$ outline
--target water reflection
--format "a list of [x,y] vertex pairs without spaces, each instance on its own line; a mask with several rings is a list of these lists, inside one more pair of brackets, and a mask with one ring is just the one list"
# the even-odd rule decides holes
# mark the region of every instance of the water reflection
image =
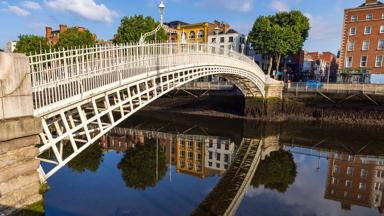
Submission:
[[[110,215],[119,212],[129,212],[138,215],[188,215],[204,204],[211,197],[218,197],[214,193],[222,193],[230,188],[226,184],[222,191],[216,189],[239,158],[242,140],[246,139],[261,140],[261,148],[259,152],[259,163],[244,197],[238,197],[238,215],[251,215],[257,212],[261,215],[373,215],[383,212],[384,168],[384,158],[381,154],[384,149],[380,144],[383,140],[383,136],[377,136],[375,131],[363,131],[373,138],[366,141],[357,130],[347,129],[343,133],[327,126],[320,131],[318,126],[292,123],[276,124],[243,123],[240,130],[238,121],[233,122],[233,131],[229,123],[223,123],[225,129],[220,129],[221,125],[215,128],[210,125],[213,120],[203,119],[194,123],[183,121],[144,118],[140,116],[137,121],[133,120],[103,136],[98,144],[94,145],[68,164],[68,170],[58,174],[49,183],[53,189],[46,194],[47,212],[58,213],[54,210],[60,200],[58,194],[65,197],[65,185],[61,179],[75,181],[83,176],[91,184],[98,184],[105,189],[96,187],[79,189],[78,194],[90,193],[97,197],[73,201],[66,201],[61,208],[72,210],[74,215]],[[89,173],[104,175],[113,186],[105,187],[101,180],[89,177]],[[93,210],[82,206],[93,206],[102,200],[105,206],[101,209]],[[82,176],[73,176],[71,172],[80,173]],[[343,135],[347,133],[352,135],[353,139]]]

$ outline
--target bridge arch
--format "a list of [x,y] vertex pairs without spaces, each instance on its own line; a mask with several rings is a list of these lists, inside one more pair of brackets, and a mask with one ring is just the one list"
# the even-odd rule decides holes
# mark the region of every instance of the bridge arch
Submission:
[[[52,151],[51,158],[42,157],[39,159],[53,165],[52,169],[45,171],[40,166],[41,179],[46,180],[73,158],[111,129],[148,104],[172,90],[196,79],[211,75],[220,75],[231,81],[241,89],[245,96],[265,96],[265,87],[268,82],[274,82],[267,78],[258,66],[250,59],[240,54],[224,49],[220,49],[203,44],[190,44],[186,45],[164,43],[160,44],[110,46],[78,49],[53,53],[30,56],[31,80],[32,78],[35,115],[42,117],[43,131],[41,138],[44,144],[39,148],[41,156]],[[64,145],[68,145],[72,149],[71,154],[63,155]]]

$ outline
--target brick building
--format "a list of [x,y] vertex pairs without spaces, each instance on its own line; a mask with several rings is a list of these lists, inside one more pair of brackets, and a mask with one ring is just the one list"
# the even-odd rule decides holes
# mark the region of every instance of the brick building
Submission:
[[345,72],[347,71],[358,74],[365,73],[370,74],[380,74],[384,76],[383,57],[384,59],[384,4],[377,0],[365,0],[365,3],[355,8],[345,9],[340,60],[340,71]]
[[[45,37],[49,42],[50,44],[54,45],[58,43],[60,35],[61,34],[67,31],[68,29],[67,25],[60,24],[59,26],[59,30],[53,30],[52,27],[48,27],[48,25],[45,30]],[[86,28],[82,27],[74,27],[80,32],[82,32],[87,30]],[[93,34],[93,38],[96,42],[97,37],[96,34]]]
[[337,70],[338,68],[336,55],[330,52],[305,52],[304,54],[304,58],[303,73],[307,78],[308,79],[313,79],[318,81],[327,82],[332,82],[336,81],[337,74]]
[[326,188],[324,198],[326,199],[338,201],[341,203],[341,208],[349,210],[353,204],[354,205],[362,206],[370,208],[373,195],[372,189],[374,186],[375,164],[364,161],[364,158],[345,154],[341,154],[331,153],[329,162],[328,163],[328,172]]

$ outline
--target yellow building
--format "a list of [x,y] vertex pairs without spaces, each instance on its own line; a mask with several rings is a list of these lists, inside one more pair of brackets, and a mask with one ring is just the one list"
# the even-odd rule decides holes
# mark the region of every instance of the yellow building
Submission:
[[197,140],[187,136],[178,137],[176,141],[177,158],[176,165],[176,171],[201,178],[205,178],[205,146],[202,140]]
[[208,43],[208,35],[214,34],[214,31],[217,25],[211,23],[205,22],[201,23],[192,24],[184,25],[179,25],[178,24],[177,29],[179,32],[177,38],[179,43],[180,42],[181,42],[183,38],[185,38],[185,42],[188,43]]

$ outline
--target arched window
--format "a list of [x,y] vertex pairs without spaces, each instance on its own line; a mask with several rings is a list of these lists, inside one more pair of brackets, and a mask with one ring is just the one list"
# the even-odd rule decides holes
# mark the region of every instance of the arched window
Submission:
[[192,30],[189,34],[189,39],[195,39],[195,32],[193,31]]
[[204,38],[205,34],[204,36],[204,31],[202,30],[201,29],[198,33],[198,38]]

